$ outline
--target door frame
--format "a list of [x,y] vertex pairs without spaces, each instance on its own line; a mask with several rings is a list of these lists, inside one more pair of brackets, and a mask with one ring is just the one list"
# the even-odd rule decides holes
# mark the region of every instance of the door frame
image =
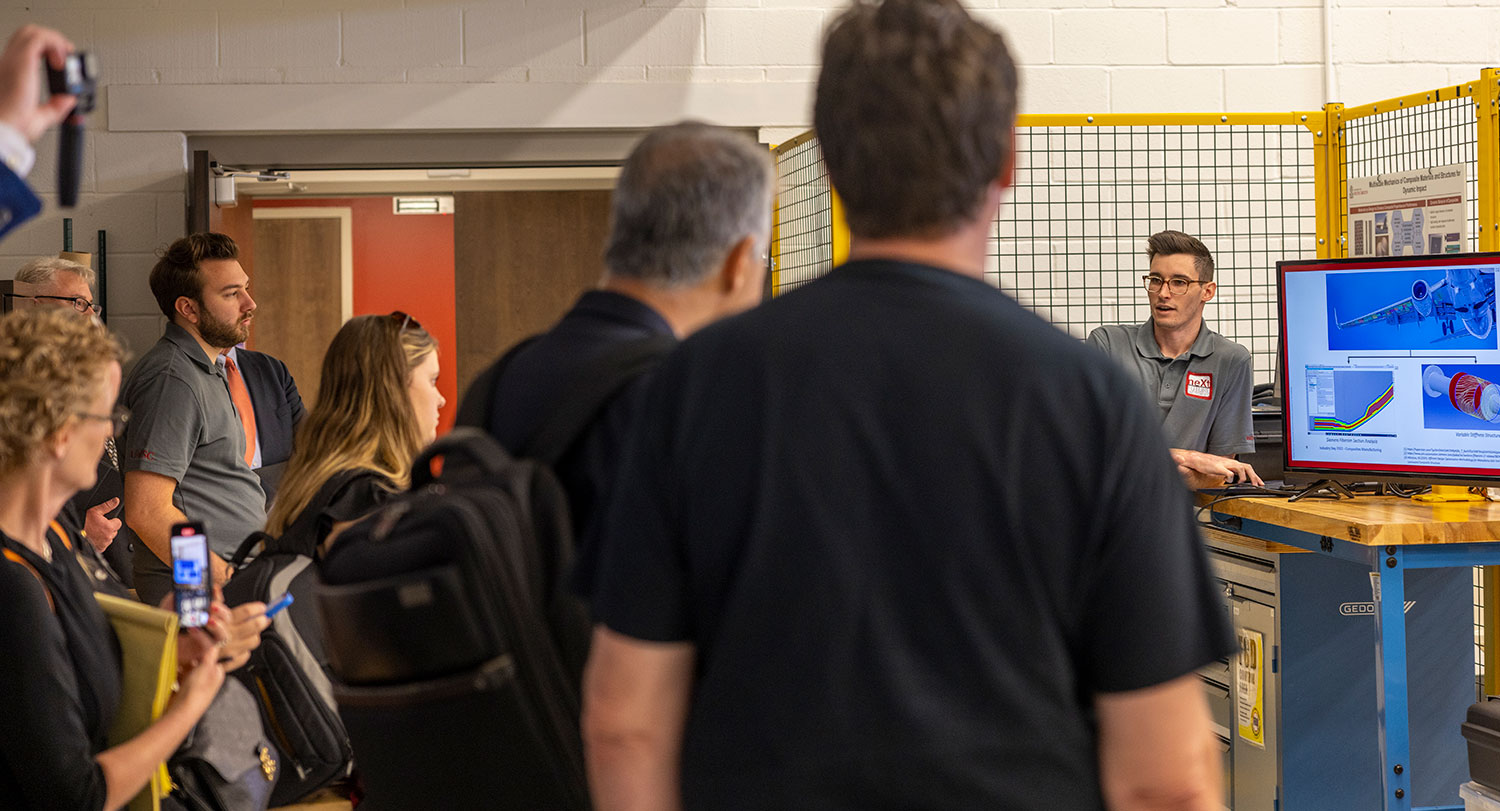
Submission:
[[340,287],[340,323],[347,322],[353,315],[353,282],[352,209],[348,207],[315,207],[280,206],[276,207],[255,207],[252,211],[252,220],[289,219],[340,219],[341,258]]

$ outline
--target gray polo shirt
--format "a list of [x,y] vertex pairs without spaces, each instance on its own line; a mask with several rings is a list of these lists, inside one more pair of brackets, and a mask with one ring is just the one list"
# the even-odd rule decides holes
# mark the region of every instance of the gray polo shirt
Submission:
[[1253,386],[1251,356],[1246,348],[1215,333],[1204,322],[1193,345],[1177,358],[1165,358],[1155,340],[1152,320],[1139,325],[1113,325],[1098,327],[1088,337],[1088,343],[1099,347],[1133,373],[1159,409],[1163,419],[1163,428],[1170,447],[1211,453],[1222,456],[1254,452],[1251,400]]
[[244,461],[245,437],[220,366],[211,362],[192,335],[178,325],[169,323],[162,338],[136,364],[122,389],[122,401],[133,412],[124,439],[121,467],[125,472],[142,470],[169,476],[178,482],[172,503],[191,520],[203,522],[212,549],[226,560],[250,532],[264,529],[266,514],[265,496],[256,475]]

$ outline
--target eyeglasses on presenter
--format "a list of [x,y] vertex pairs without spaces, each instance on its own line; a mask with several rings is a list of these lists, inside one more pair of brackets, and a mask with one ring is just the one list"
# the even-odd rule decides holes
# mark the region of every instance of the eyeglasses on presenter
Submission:
[[1167,279],[1157,275],[1148,275],[1141,277],[1146,290],[1151,293],[1159,293],[1164,285],[1175,295],[1180,295],[1186,293],[1192,284],[1207,284],[1200,280],[1192,280],[1181,277],[1175,277]]

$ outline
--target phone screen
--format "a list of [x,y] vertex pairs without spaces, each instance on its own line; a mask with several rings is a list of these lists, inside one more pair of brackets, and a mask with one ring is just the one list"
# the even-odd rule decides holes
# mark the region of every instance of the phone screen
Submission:
[[211,581],[207,540],[201,525],[193,522],[173,525],[171,541],[172,567],[176,606],[181,627],[203,627],[207,623],[210,603]]

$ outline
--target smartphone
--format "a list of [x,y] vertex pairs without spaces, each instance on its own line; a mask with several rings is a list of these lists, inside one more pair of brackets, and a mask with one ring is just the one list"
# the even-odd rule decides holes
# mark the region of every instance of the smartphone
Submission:
[[208,622],[212,588],[212,578],[209,563],[209,549],[202,525],[196,522],[185,522],[172,525],[171,531],[171,553],[175,601],[180,626],[184,628],[204,627]]

